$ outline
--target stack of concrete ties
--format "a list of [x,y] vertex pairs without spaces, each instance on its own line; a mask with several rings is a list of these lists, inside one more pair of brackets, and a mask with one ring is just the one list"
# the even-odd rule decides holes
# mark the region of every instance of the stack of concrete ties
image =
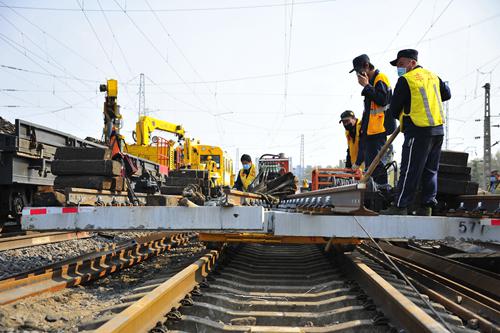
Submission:
[[452,151],[442,151],[438,173],[438,193],[448,195],[475,195],[478,191],[478,183],[471,181],[471,168],[467,166],[468,158],[468,153]]
[[51,166],[52,173],[57,176],[54,182],[54,189],[77,188],[116,191],[127,191],[127,184],[125,179],[122,175],[122,166],[120,162],[111,159],[112,155],[111,150],[107,148],[89,148],[61,147],[56,150],[55,158]]

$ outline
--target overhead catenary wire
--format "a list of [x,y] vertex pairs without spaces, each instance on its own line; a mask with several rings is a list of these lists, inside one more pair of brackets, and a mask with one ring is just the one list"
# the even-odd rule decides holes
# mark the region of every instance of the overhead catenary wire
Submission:
[[[111,65],[119,80],[120,81],[121,81],[119,73],[114,63],[103,44],[100,37],[99,36],[88,16],[84,8],[83,4],[83,0],[81,4],[79,0],[76,0],[77,4],[79,5],[84,16],[98,43],[107,60]],[[125,91],[129,100],[130,103],[133,104],[133,99],[130,94],[127,88],[127,86],[125,86]]]
[[70,105],[63,107],[56,108],[52,110],[40,112],[41,113],[30,114],[30,116],[37,116],[42,115],[59,113],[59,112],[71,109],[79,108],[79,105],[90,102],[96,99],[101,96],[96,95],[89,98],[80,101]]
[[428,28],[416,44],[418,46],[423,40],[427,34],[434,26],[439,20],[446,11],[450,6],[453,2],[455,0],[450,0],[443,10],[441,12],[436,19],[434,19]]
[[[208,113],[213,114],[213,113],[210,109],[206,103],[196,92],[184,79],[176,69],[172,65],[168,60],[158,48],[151,40],[147,34],[140,27],[135,21],[121,5],[117,0],[114,0],[115,4],[119,7],[129,20],[142,36],[151,46],[158,54],[160,57],[167,65],[170,69],[184,84],[192,93],[195,98],[207,109]],[[223,135],[222,130],[219,123],[215,117],[215,126],[219,136],[220,141],[223,142]]]
[[[168,37],[176,49],[189,66],[195,75],[203,82],[205,87],[211,95],[217,98],[216,92],[212,90],[208,83],[206,83],[202,76],[192,63],[168,30],[165,25],[151,6],[148,0],[144,0],[146,4],[157,21],[162,29]],[[223,128],[221,128],[219,122],[218,124],[218,119],[215,119],[216,127],[217,130],[221,139],[223,139]],[[230,112],[234,112],[228,108],[225,104],[221,103],[222,106]]]
[[[222,83],[261,79],[278,77],[282,77],[284,73],[280,72],[281,73],[271,73],[245,76],[230,78],[194,81],[176,82],[157,82],[157,86],[170,85],[197,84]],[[500,17],[500,13],[498,13],[477,21],[474,23],[459,27],[431,38],[426,39],[423,41],[434,41],[476,26]],[[3,67],[45,76],[49,76],[67,80],[77,79],[77,80],[95,83],[99,83],[102,81],[79,77],[73,78],[69,76],[58,75],[51,73],[38,72],[33,70],[21,68],[15,66],[1,65]],[[310,66],[294,70],[288,72],[288,75],[297,74],[349,63],[352,59],[345,59],[332,62]],[[71,52],[81,57],[79,53],[69,47],[39,27],[35,25],[38,29],[58,43],[62,46],[66,48]],[[476,69],[454,80],[450,80],[450,82],[456,82],[466,78],[466,77],[476,73]],[[106,72],[89,62],[87,59],[83,58],[83,60],[106,75]],[[405,47],[411,46],[411,44],[406,44],[390,49],[391,50],[398,50]],[[380,51],[372,52],[373,55],[380,55],[388,51],[384,51]],[[500,57],[500,54],[493,59],[489,61],[492,62]],[[484,67],[487,63],[480,66]],[[126,84],[120,83],[121,86]],[[23,19],[27,19],[23,15]],[[131,84],[135,85],[139,84]]]
[[[20,48],[15,45],[16,43],[12,41],[12,43],[9,38],[5,38],[0,32],[0,39],[7,43],[7,44],[34,63],[44,70],[47,73],[51,73],[44,66],[39,63],[26,53],[21,50]],[[68,105],[72,105],[71,104],[63,98],[57,95],[54,95],[54,96]],[[59,79],[56,80],[58,80],[69,88],[72,89],[67,83]]]
[[[288,40],[287,51],[285,68],[284,79],[284,113],[286,114],[287,109],[288,89],[288,73],[290,68],[290,64],[292,48],[292,34],[293,30],[294,8],[294,0],[291,1],[290,12]],[[286,42],[287,36],[285,33],[285,44]],[[285,12],[287,9],[287,7],[285,7]],[[286,14],[285,17],[286,19]]]
[[18,16],[44,34],[44,36],[47,36],[64,48],[76,56],[95,69],[106,75],[106,72],[102,69],[84,57],[77,51],[51,34],[29,19],[24,16],[17,11],[11,6],[7,5],[4,1],[0,0],[1,6],[8,8]]
[[[14,29],[20,33],[20,34],[34,45],[46,55],[47,59],[40,59],[42,60],[61,71],[65,73],[70,75],[70,77],[71,77],[84,85],[84,86],[89,87],[89,85],[85,82],[80,80],[65,67],[60,63],[51,55],[45,50],[28,35],[26,34],[7,18],[4,15],[0,14],[0,17],[10,24]],[[50,57],[52,61],[49,60]]]
[[[273,4],[252,5],[242,6],[213,7],[178,8],[162,9],[155,9],[156,12],[183,12],[206,11],[234,10],[248,9],[271,8],[286,6],[288,4],[278,3]],[[75,12],[79,10],[76,8],[49,7],[21,6],[10,6],[16,9],[30,10],[53,11],[66,11]],[[327,3],[335,2],[338,0],[313,0],[309,1],[300,1],[295,4],[297,5],[307,5]],[[128,8],[127,11],[130,12],[144,12],[149,11],[144,9],[138,9]],[[104,9],[105,12],[118,12],[121,10],[113,9]],[[95,9],[89,8],[88,11],[91,12],[96,12],[101,10],[99,9]],[[0,7],[4,7],[1,4]]]
[[158,48],[151,40],[149,37],[140,27],[135,21],[122,6],[117,0],[113,0],[116,4],[122,11],[129,20],[142,36],[152,47],[156,51],[160,57],[167,65],[172,71],[204,106],[209,110],[209,108],[206,104],[196,93],[191,86],[187,83],[176,69],[171,65],[163,54]]
[[[28,53],[41,60],[42,61],[46,61],[42,57],[29,49],[13,40],[0,32],[0,38],[9,45],[27,58],[41,68],[47,73],[51,73],[50,71],[38,62],[32,57],[28,55]],[[60,79],[56,79],[70,89],[79,96],[85,97],[80,93],[70,85]],[[50,62],[48,64],[54,66]]]
[[24,72],[34,74],[45,76],[48,76],[52,78],[55,78],[67,80],[71,80],[75,79],[79,81],[83,81],[95,83],[100,83],[101,81],[91,79],[83,78],[76,77],[76,78],[69,76],[60,75],[53,73],[42,72],[29,69],[22,68],[8,65],[0,64],[0,67],[7,69]]
[[420,0],[409,14],[397,31],[395,35],[391,40],[384,51],[384,53],[387,52],[392,45],[394,41],[398,38],[403,29],[410,20],[412,16],[413,16],[417,9],[423,1],[424,0]]
[[128,69],[130,74],[133,75],[132,69],[122,48],[116,36],[108,18],[105,12],[102,7],[100,0],[97,0],[98,5],[104,18],[106,23],[117,46],[122,57],[124,62]]

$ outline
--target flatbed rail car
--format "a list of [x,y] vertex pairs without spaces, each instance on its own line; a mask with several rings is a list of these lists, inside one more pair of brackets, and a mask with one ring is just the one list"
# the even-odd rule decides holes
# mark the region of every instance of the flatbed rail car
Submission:
[[[56,130],[20,119],[16,119],[13,133],[0,133],[0,224],[10,218],[17,218],[21,214],[23,207],[32,205],[34,194],[45,186],[53,186],[55,177],[51,172],[51,163],[54,159],[57,147],[96,147],[105,148],[106,146],[90,141],[81,139],[70,134]],[[136,186],[142,187],[153,179],[158,182],[158,188],[166,177],[166,172],[156,163],[130,155],[129,155],[138,169],[132,180]]]
[[52,186],[55,176],[51,174],[50,166],[55,154],[57,147],[65,146],[74,147],[104,147],[96,143],[84,140],[63,132],[19,119],[15,119],[15,133],[0,133],[0,218],[4,219],[9,216],[14,217],[20,214],[24,205],[31,205],[33,197],[39,186]]

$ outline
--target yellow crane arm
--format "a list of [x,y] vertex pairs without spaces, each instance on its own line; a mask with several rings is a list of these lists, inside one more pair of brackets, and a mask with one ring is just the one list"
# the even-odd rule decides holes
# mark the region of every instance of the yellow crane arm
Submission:
[[175,124],[147,116],[141,116],[136,124],[136,129],[135,133],[136,137],[136,145],[149,145],[150,141],[150,134],[155,130],[159,130],[175,134],[181,140],[184,138],[185,132],[184,128],[180,125]]

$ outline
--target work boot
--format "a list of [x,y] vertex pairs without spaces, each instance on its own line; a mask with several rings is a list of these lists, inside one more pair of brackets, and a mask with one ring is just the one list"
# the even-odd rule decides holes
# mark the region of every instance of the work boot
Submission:
[[405,207],[399,207],[391,205],[386,209],[379,212],[382,215],[407,215],[408,213],[407,208]]
[[420,207],[416,210],[416,214],[414,215],[421,216],[432,216],[432,208],[430,207]]

